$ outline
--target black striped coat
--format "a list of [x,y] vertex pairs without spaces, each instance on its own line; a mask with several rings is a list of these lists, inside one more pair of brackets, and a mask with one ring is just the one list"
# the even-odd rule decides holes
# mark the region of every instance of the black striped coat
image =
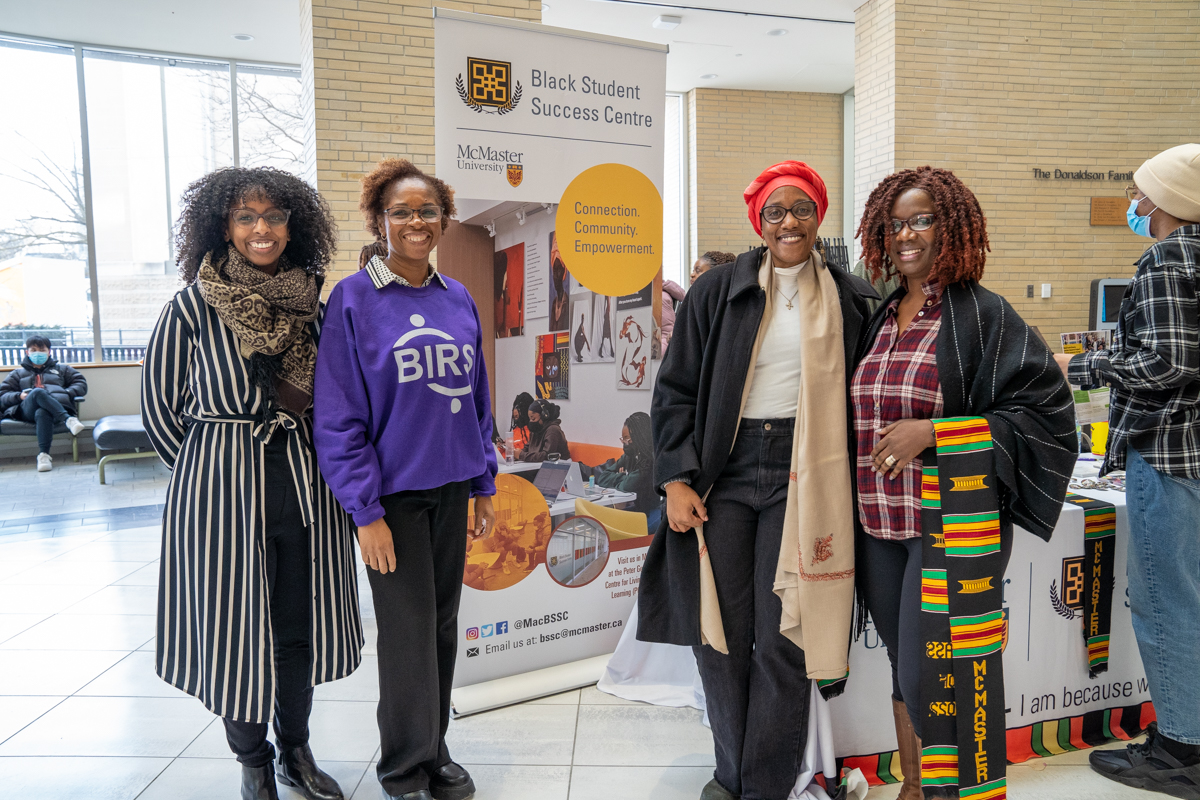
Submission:
[[264,443],[279,425],[289,430],[289,461],[309,530],[312,557],[312,685],[347,677],[360,664],[363,639],[358,609],[353,524],[320,476],[312,446],[311,414],[301,419],[286,412],[260,420],[263,398],[248,376],[248,361],[240,355],[237,338],[192,285],[180,291],[165,308],[152,335],[143,369],[142,417],[156,452],[172,471],[164,516],[159,592],[156,669],[160,678],[201,700],[215,715],[258,724],[272,719],[275,681],[272,632],[269,617],[265,554]]

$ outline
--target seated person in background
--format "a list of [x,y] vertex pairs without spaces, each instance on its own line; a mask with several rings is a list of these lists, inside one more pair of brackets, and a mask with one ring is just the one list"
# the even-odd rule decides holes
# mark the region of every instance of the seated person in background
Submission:
[[570,460],[569,442],[562,431],[559,406],[546,400],[536,400],[528,408],[528,426],[531,437],[526,449],[518,452],[520,460],[526,462],[543,462],[549,456],[555,453],[558,460]]
[[512,410],[510,428],[512,435],[514,448],[518,452],[526,448],[531,437],[529,422],[528,409],[534,401],[533,397],[527,392],[521,392],[514,400]]
[[87,384],[83,375],[67,364],[60,364],[50,355],[51,343],[47,337],[36,333],[26,340],[27,355],[19,367],[11,371],[0,387],[0,416],[35,424],[39,450],[36,471],[43,472],[52,470],[52,460],[49,454],[55,426],[65,424],[72,435],[78,436],[85,428],[76,416],[75,400],[87,394]]
[[662,498],[658,495],[653,483],[653,444],[650,416],[643,412],[635,412],[625,421],[621,434],[624,455],[618,459],[610,459],[602,465],[591,467],[580,464],[584,479],[594,477],[598,486],[636,493],[637,497],[630,510],[646,514],[648,529],[653,533],[661,518]]

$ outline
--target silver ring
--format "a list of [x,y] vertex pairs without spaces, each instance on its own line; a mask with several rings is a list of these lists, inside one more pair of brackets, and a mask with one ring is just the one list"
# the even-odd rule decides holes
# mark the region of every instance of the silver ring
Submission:
[[896,457],[894,455],[890,455],[885,459],[884,464],[886,467],[890,467],[894,466],[897,461]]

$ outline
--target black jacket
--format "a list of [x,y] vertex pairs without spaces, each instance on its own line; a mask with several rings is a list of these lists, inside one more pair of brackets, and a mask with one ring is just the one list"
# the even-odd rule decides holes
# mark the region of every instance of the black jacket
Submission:
[[[1078,444],[1072,394],[1050,350],[1005,299],[974,282],[946,286],[943,293],[941,325],[936,345],[936,357],[943,398],[943,417],[982,416],[989,422],[994,448],[994,466],[998,481],[1002,529],[1010,530],[1013,522],[1048,541],[1059,517],[1077,454]],[[858,358],[871,349],[885,318],[887,305],[906,291],[902,286],[879,307],[867,326]]]
[[[751,355],[766,304],[765,294],[757,282],[764,247],[741,254],[735,263],[713,268],[689,290],[677,313],[671,344],[662,363],[653,395],[651,419],[655,445],[655,487],[683,475],[702,498],[720,475],[729,457],[739,425],[742,395]],[[699,562],[697,538],[693,532],[679,533],[671,530],[665,514],[647,555],[639,588],[639,640],[684,645],[700,645]],[[828,268],[837,285],[842,312],[847,385],[829,388],[829,402],[842,405],[850,418],[849,386],[868,313],[867,298],[875,295],[868,285],[838,268]],[[847,460],[854,454],[852,420],[848,427]]]
[[18,368],[11,371],[0,386],[0,417],[14,417],[21,402],[20,394],[35,387],[36,379],[40,374],[45,389],[71,414],[76,414],[75,399],[87,394],[87,383],[83,375],[69,365],[60,363],[51,357],[43,366],[36,366],[26,357]]

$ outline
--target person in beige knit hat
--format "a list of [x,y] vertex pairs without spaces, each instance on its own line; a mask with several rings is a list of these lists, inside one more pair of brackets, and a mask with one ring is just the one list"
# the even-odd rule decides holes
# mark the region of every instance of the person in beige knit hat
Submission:
[[1200,177],[1200,143],[1176,146],[1146,161],[1134,174],[1134,186],[1129,187],[1129,226],[1136,233],[1157,240],[1141,257],[1121,310],[1111,349],[1073,356],[1056,355],[1071,384],[1111,386],[1110,440],[1102,474],[1125,468],[1129,524],[1128,593],[1134,629],[1157,716],[1146,741],[1121,750],[1093,751],[1089,758],[1093,770],[1124,785],[1200,800],[1200,601],[1200,535],[1195,524],[1200,515]]

